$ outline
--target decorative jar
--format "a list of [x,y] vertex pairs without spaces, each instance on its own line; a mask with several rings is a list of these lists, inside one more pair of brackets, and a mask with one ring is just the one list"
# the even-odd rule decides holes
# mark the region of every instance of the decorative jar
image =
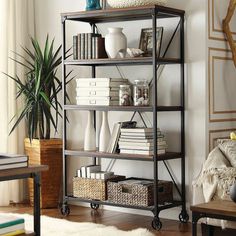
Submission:
[[157,4],[158,5],[165,5],[167,1],[168,0],[107,0],[107,4],[111,7],[114,8],[118,8],[133,7],[149,5],[153,5]]
[[101,8],[100,4],[100,0],[86,0],[86,11],[95,10],[100,10]]
[[148,106],[149,104],[150,99],[149,90],[149,85],[147,80],[135,80],[134,89],[134,106]]
[[123,58],[126,56],[127,46],[127,39],[123,32],[122,33],[123,28],[115,27],[111,28],[108,28],[108,32],[109,32],[105,37],[105,49],[107,53],[110,58],[115,58],[119,57]]
[[119,96],[119,105],[122,106],[130,106],[132,102],[131,95],[131,90],[130,85],[120,85]]

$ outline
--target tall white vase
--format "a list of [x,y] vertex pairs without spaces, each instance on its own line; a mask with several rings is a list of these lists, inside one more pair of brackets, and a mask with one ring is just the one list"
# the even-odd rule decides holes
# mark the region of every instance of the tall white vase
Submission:
[[87,124],[85,131],[84,144],[84,150],[87,151],[92,151],[96,150],[96,134],[93,121],[93,111],[88,111],[88,115]]
[[108,122],[108,113],[104,111],[102,113],[102,123],[100,131],[99,140],[99,151],[102,152],[106,152],[108,147],[108,145],[110,141],[111,135]]
[[115,58],[119,57],[123,58],[126,56],[127,46],[127,40],[126,36],[122,33],[123,28],[114,27],[112,28],[108,28],[109,33],[105,36],[105,48],[107,53],[110,58]]

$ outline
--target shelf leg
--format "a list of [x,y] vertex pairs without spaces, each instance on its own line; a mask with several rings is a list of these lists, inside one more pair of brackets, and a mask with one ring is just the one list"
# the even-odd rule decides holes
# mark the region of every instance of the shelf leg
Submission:
[[40,236],[40,174],[38,173],[36,173],[33,178],[34,180],[34,231],[36,236]]

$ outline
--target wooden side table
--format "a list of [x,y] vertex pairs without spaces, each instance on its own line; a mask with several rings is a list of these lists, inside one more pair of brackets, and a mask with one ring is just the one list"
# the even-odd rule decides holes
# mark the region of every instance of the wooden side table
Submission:
[[[191,206],[190,208],[192,212],[192,236],[197,236],[197,223],[200,218],[205,218],[205,217],[223,220],[236,221],[236,203],[229,201],[217,200],[219,201],[213,201],[206,203],[195,205],[196,206]],[[213,235],[213,231],[212,231],[208,234]]]
[[48,170],[48,166],[44,165],[30,165],[30,166],[22,168],[9,169],[0,171],[0,181],[5,181],[18,179],[33,178],[34,180],[34,235],[39,236],[40,236],[40,172]]

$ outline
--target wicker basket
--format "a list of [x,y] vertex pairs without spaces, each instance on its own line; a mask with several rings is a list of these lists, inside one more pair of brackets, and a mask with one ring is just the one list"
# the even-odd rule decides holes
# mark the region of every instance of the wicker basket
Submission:
[[86,199],[99,200],[103,201],[107,200],[107,182],[110,180],[114,180],[118,181],[126,179],[125,178],[125,176],[114,176],[109,179],[105,180],[98,179],[94,179],[75,177],[73,179],[73,193],[74,197],[84,198]]
[[[124,184],[115,180],[113,180],[108,182],[108,200],[111,202],[121,204],[139,206],[150,206],[154,204],[154,185],[152,181],[152,183],[144,184]],[[158,185],[158,200],[161,205],[165,202],[169,202],[173,201],[173,183],[170,181],[163,181],[159,180]],[[145,179],[132,178],[129,178],[125,180],[143,180]]]

